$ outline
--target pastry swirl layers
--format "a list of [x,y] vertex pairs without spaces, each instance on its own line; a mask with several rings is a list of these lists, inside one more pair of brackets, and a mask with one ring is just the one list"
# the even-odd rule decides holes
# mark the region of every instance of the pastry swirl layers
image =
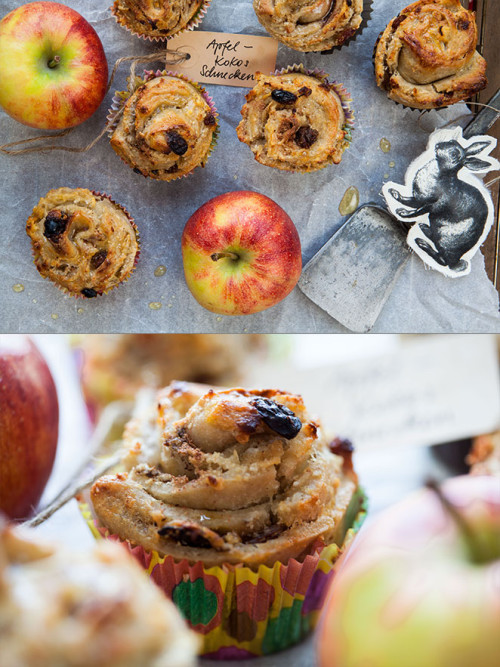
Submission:
[[330,84],[325,78],[294,71],[271,75],[256,73],[256,85],[246,96],[247,101],[241,111],[243,118],[237,128],[238,139],[250,147],[257,161],[264,165],[288,171],[307,172],[318,170],[332,163],[339,164],[342,154],[348,145],[346,126],[346,118],[341,99],[337,93],[334,84]]
[[117,154],[137,172],[157,180],[169,181],[188,174],[198,166],[204,166],[209,154],[217,125],[216,115],[200,90],[188,81],[176,76],[162,75],[151,79],[139,87],[126,102],[123,113],[111,138],[111,145]]
[[91,491],[92,505],[99,520],[109,531],[146,549],[192,562],[201,561],[208,567],[225,563],[242,563],[250,567],[303,557],[318,540],[325,544],[336,543],[340,545],[349,526],[346,514],[356,492],[357,480],[352,469],[345,471],[343,458],[330,452],[317,423],[310,419],[300,396],[274,390],[263,391],[236,389],[213,391],[202,385],[175,382],[159,394],[156,402],[128,425],[125,435],[128,452],[125,463],[128,472],[103,477],[94,484]]
[[467,99],[486,86],[486,60],[476,51],[477,31],[474,13],[463,8],[459,0],[418,0],[404,9],[389,24],[380,37],[376,46],[374,62],[377,85],[387,91],[389,98],[404,105],[421,109],[439,108]]
[[254,0],[253,4],[258,19],[270,34],[281,42],[298,51],[323,51],[342,44],[354,34],[360,26],[362,22],[363,0]]
[[70,552],[37,542],[18,530],[0,524],[0,664],[4,667],[38,667],[42,666],[79,667],[195,667],[197,640],[188,630],[174,606],[152,582],[147,581],[142,570],[123,549],[110,543],[101,544],[90,552]]
[[184,29],[206,2],[206,0],[115,0],[112,10],[118,22],[137,34],[164,39]]
[[40,200],[27,222],[26,230],[32,242],[35,265],[42,276],[48,278],[69,294],[91,298],[108,291],[128,278],[134,268],[139,251],[138,235],[134,223],[126,211],[107,196],[84,189],[64,188],[53,189]]

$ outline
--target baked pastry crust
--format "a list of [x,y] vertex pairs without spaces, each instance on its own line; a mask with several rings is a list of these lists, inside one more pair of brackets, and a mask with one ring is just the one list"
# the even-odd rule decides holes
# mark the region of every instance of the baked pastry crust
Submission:
[[293,49],[300,51],[323,51],[342,44],[354,34],[360,26],[362,22],[363,0],[254,0],[253,4],[257,16],[260,22],[272,36]]
[[[192,562],[201,561],[208,567],[225,563],[242,563],[253,568],[306,555],[317,542],[341,544],[349,527],[350,508],[356,503],[357,479],[351,468],[345,470],[343,458],[330,452],[318,425],[309,418],[300,396],[274,390],[265,391],[236,389],[214,391],[203,385],[174,382],[141,414],[129,423],[124,438],[129,451],[123,462],[127,472],[101,477],[91,488],[92,506],[99,521],[114,534],[146,549]],[[279,414],[276,421],[266,417],[266,407]]]
[[268,76],[257,72],[255,86],[246,96],[247,101],[241,111],[243,118],[237,128],[238,139],[250,147],[257,161],[264,165],[288,171],[307,172],[318,170],[332,163],[338,164],[344,151],[348,145],[345,114],[340,97],[326,79],[299,72],[288,72]]
[[171,181],[189,173],[198,166],[204,166],[209,154],[217,124],[215,113],[199,90],[194,85],[179,77],[164,75],[149,80],[138,88],[127,101],[122,115],[111,138],[111,145],[117,154],[137,172],[157,180]]
[[459,0],[418,0],[404,9],[388,25],[377,41],[374,60],[377,85],[386,91],[390,99],[412,108],[427,109],[444,107],[469,98],[486,86],[486,60],[476,51],[477,29],[474,12],[464,9]]
[[195,667],[198,640],[187,628],[174,606],[153,583],[147,580],[142,569],[124,549],[109,542],[99,544],[90,552],[72,552],[33,540],[28,534],[3,524],[0,528],[0,664],[4,667],[35,667],[53,665],[62,667]]
[[32,242],[35,265],[42,276],[51,280],[69,294],[90,297],[105,293],[127,279],[133,271],[139,251],[138,235],[134,224],[126,210],[105,195],[94,193],[86,189],[73,189],[64,187],[52,190],[38,202],[27,222],[26,230]]
[[112,11],[119,23],[137,34],[157,38],[164,39],[175,34],[184,29],[198,12],[206,0],[115,0]]

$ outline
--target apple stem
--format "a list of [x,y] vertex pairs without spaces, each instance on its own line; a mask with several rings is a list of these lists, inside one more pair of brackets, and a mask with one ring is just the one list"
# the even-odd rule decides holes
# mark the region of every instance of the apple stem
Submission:
[[49,59],[48,66],[50,68],[54,68],[61,63],[61,56],[59,55],[55,55],[50,61]]
[[214,253],[210,256],[213,261],[217,261],[223,258],[227,258],[231,259],[235,261],[239,259],[239,255],[233,252],[228,251],[226,252],[220,252]]

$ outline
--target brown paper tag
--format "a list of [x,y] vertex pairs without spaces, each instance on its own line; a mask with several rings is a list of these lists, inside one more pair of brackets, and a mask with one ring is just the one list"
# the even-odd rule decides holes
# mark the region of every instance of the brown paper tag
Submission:
[[200,83],[247,87],[253,87],[255,73],[259,71],[267,74],[275,71],[278,45],[277,41],[268,37],[249,35],[202,31],[189,31],[168,40],[168,48],[191,54],[189,60],[171,67],[172,70]]

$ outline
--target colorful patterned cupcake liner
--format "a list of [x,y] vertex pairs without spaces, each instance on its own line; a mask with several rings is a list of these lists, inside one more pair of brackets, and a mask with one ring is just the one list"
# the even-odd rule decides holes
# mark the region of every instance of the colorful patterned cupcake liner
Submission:
[[271,567],[261,565],[256,571],[243,565],[227,565],[205,568],[201,561],[191,564],[187,560],[177,561],[171,556],[162,557],[156,552],[146,552],[141,546],[135,546],[112,535],[95,521],[88,503],[80,503],[81,511],[96,539],[106,538],[118,541],[137,559],[149,575],[176,604],[192,629],[200,635],[202,640],[201,656],[223,660],[256,657],[285,649],[306,637],[315,627],[329,587],[337,569],[340,556],[347,551],[366,516],[366,497],[360,489],[351,503],[351,517],[345,517],[351,526],[347,531],[341,548],[335,544],[326,546],[320,539],[311,547],[310,552],[301,562],[291,558],[287,564],[277,562]]
[[167,36],[155,36],[139,33],[130,28],[123,17],[116,13],[114,3],[110,8],[110,10],[118,24],[125,29],[131,34],[141,39],[156,43],[164,42],[170,38],[198,28],[205,16],[207,12],[212,0],[204,0],[204,1],[197,11],[186,25],[178,31]]

